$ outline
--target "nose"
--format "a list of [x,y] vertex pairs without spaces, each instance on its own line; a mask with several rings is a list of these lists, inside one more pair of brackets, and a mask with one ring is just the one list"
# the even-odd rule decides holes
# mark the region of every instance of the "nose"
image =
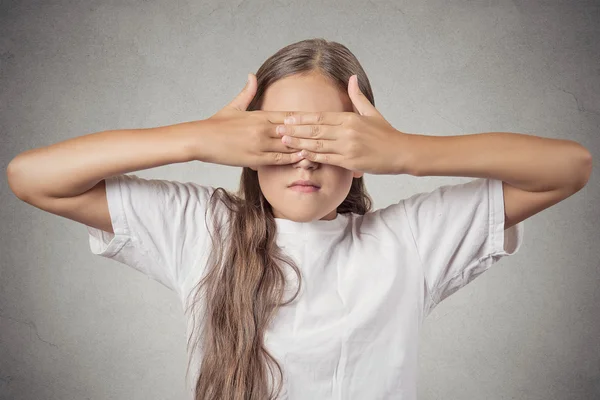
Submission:
[[314,169],[319,167],[321,163],[314,162],[308,159],[304,158],[293,165],[295,166],[293,167],[309,169]]

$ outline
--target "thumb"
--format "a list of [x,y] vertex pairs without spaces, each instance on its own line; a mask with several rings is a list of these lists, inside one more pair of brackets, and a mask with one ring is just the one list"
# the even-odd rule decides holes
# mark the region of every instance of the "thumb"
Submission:
[[382,116],[377,109],[376,109],[362,92],[358,84],[358,80],[357,75],[352,75],[349,80],[348,89],[349,96],[352,102],[355,109],[360,115],[371,116]]
[[239,94],[230,102],[229,106],[234,108],[240,111],[245,111],[254,97],[256,93],[257,84],[256,83],[256,78],[253,74],[249,73],[247,83]]

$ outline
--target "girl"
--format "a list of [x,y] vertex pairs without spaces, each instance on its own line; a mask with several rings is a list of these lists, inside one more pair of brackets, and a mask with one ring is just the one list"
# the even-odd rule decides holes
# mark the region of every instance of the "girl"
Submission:
[[[579,191],[586,183],[591,170],[590,152],[575,142],[508,133],[494,133],[446,137],[407,134],[393,128],[376,109],[369,80],[355,56],[342,44],[315,38],[291,44],[270,57],[249,80],[243,91],[228,105],[209,119],[149,129],[115,130],[91,134],[18,155],[9,166],[9,185],[19,198],[39,208],[87,225],[91,252],[132,266],[178,293],[187,320],[191,399],[416,399],[419,330],[424,319],[436,305],[492,266],[500,258],[517,253],[523,241],[523,220]],[[363,181],[363,173],[464,176],[478,178],[466,183],[442,186],[428,193],[420,193],[374,211]],[[140,178],[127,172],[193,160],[243,167],[238,193],[193,183]]]

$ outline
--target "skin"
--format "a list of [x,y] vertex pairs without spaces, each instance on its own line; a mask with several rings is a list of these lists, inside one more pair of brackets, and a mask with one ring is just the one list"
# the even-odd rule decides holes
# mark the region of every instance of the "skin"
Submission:
[[[353,179],[362,177],[364,173],[332,165],[317,163],[307,159],[303,159],[296,163],[284,165],[269,165],[250,168],[257,171],[260,187],[265,197],[272,207],[275,218],[292,220],[298,222],[307,222],[318,219],[325,220],[334,220],[337,215],[337,208],[348,195]],[[307,76],[294,75],[279,80],[270,86],[265,92],[261,109],[265,111],[288,111],[311,112],[325,111],[334,112],[356,112],[351,100],[346,92],[339,89],[319,73],[314,72]],[[321,187],[317,192],[305,193],[291,190],[288,185],[300,178],[317,182]]]

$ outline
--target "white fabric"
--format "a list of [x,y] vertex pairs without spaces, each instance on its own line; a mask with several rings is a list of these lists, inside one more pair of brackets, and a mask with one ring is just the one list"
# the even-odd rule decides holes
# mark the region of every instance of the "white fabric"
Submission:
[[[338,213],[335,220],[301,223],[277,218],[277,243],[297,264],[302,272],[302,291],[294,302],[281,308],[265,338],[266,347],[278,361],[284,371],[284,390],[279,398],[291,400],[308,399],[391,399],[416,400],[419,333],[423,320],[439,302],[470,282],[502,257],[516,253],[522,244],[524,229],[522,222],[504,231],[504,201],[501,181],[479,178],[462,184],[446,185],[429,192],[420,193],[364,215]],[[93,253],[131,266],[177,292],[182,302],[203,274],[210,243],[205,222],[205,211],[214,188],[191,183],[140,178],[135,175],[120,175],[106,179],[107,198],[115,235],[88,226],[90,248]],[[197,371],[188,380],[191,400]],[[295,274],[290,272],[291,295],[296,287]],[[200,355],[192,355],[197,366]],[[219,204],[219,213],[228,210]],[[188,335],[192,323],[188,318]]]

